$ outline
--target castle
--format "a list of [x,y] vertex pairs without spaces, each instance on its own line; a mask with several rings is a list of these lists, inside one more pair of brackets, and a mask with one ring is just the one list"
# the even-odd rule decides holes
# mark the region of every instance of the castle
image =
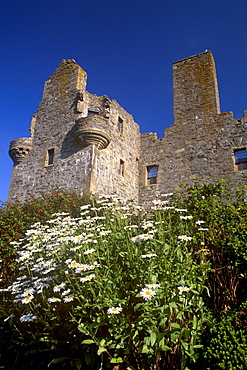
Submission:
[[173,63],[174,117],[174,124],[166,129],[163,138],[159,139],[156,133],[140,133],[140,127],[133,119],[116,101],[105,96],[97,96],[89,93],[86,89],[87,73],[72,59],[64,60],[45,84],[42,100],[37,111],[32,118],[30,128],[30,137],[13,140],[10,144],[9,154],[14,163],[8,200],[13,202],[16,198],[25,201],[30,195],[37,196],[41,192],[45,192],[58,186],[65,189],[72,189],[79,193],[116,194],[127,199],[134,199],[142,206],[147,207],[156,196],[172,191],[181,181],[193,184],[196,179],[204,183],[212,183],[221,178],[231,178],[237,186],[246,184],[247,176],[247,111],[244,111],[244,118],[234,119],[232,112],[220,113],[220,107],[216,71],[213,57],[210,51],[205,52]]

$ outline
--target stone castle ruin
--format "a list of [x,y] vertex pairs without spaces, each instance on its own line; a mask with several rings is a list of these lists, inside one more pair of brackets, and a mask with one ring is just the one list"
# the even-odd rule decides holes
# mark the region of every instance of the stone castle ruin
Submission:
[[245,185],[247,178],[247,111],[244,111],[244,118],[234,119],[232,112],[221,113],[215,65],[211,51],[205,52],[173,63],[174,115],[174,124],[166,129],[163,138],[159,139],[156,133],[140,133],[140,127],[133,119],[116,101],[105,96],[97,96],[89,93],[86,89],[87,73],[72,59],[64,60],[45,84],[42,100],[37,111],[32,118],[29,138],[21,138],[11,141],[9,152],[14,164],[9,192],[9,202],[18,199],[22,201],[58,186],[65,189],[72,189],[79,193],[91,193],[108,195],[115,194],[127,199],[134,199],[142,206],[146,207],[156,196],[173,191],[182,181],[193,184],[196,179],[203,183],[212,183],[221,178],[232,178],[235,185]]

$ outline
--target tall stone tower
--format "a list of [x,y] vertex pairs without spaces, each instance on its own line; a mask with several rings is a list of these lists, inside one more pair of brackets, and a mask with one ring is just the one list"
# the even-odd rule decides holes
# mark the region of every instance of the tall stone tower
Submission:
[[174,124],[184,124],[199,121],[199,122],[212,120],[215,116],[220,113],[220,106],[218,88],[215,65],[213,57],[211,52],[207,52],[184,59],[174,63],[173,66],[173,82],[174,118]]
[[45,84],[42,100],[31,122],[30,137],[13,140],[10,145],[9,153],[14,163],[9,195],[10,202],[15,199],[26,200],[30,194],[35,196],[40,193],[59,186],[66,189],[70,188],[80,193],[87,193],[92,192],[104,194],[118,194],[123,197],[138,199],[138,170],[136,164],[139,157],[139,144],[140,136],[139,127],[132,118],[116,101],[104,96],[99,97],[91,94],[86,91],[87,74],[74,60],[70,59],[62,62],[54,73]]

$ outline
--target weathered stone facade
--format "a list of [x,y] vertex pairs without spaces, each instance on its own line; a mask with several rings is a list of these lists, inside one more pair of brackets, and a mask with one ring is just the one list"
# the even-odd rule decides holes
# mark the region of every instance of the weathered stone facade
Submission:
[[204,183],[214,182],[220,178],[232,178],[236,185],[247,184],[247,132],[247,110],[242,119],[234,119],[232,113],[220,113],[220,108],[216,72],[212,52],[206,52],[174,63],[173,68],[174,94],[174,124],[166,129],[164,137],[160,140],[155,133],[140,134],[139,126],[133,119],[116,101],[104,96],[99,97],[86,92],[86,72],[71,59],[62,61],[58,68],[45,84],[42,101],[31,122],[30,137],[13,140],[10,145],[9,153],[14,162],[12,177],[9,192],[9,202],[16,199],[25,200],[30,194],[36,196],[40,193],[57,186],[74,189],[79,193],[116,194],[127,199],[133,199],[141,205],[147,207],[155,196],[172,191],[180,182],[193,183],[195,178]]

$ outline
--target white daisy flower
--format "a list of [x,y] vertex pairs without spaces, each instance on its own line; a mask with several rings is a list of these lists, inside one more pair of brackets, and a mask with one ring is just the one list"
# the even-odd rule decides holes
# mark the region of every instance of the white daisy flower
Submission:
[[23,294],[21,295],[24,297],[26,297],[32,295],[34,293],[34,289],[32,288],[28,288],[30,289],[25,290]]
[[178,236],[178,240],[179,239],[182,241],[191,241],[192,239],[193,238],[185,235],[180,235],[182,236]]
[[74,296],[73,295],[69,295],[69,296],[64,297],[64,302],[66,303],[70,302],[74,300]]
[[136,242],[140,242],[142,239],[140,235],[138,236],[133,237],[132,236],[131,241]]
[[151,284],[146,284],[145,287],[149,289],[153,289],[160,288],[160,284],[156,284],[155,283]]
[[154,254],[148,253],[149,254],[141,255],[141,258],[151,258],[156,256],[158,255]]
[[68,295],[69,294],[71,290],[69,289],[65,290],[67,291],[62,292],[62,296]]
[[142,240],[144,240],[153,239],[153,235],[147,234],[142,234],[140,235],[139,235]]
[[92,267],[96,268],[94,267],[100,267],[100,264],[96,261],[95,261],[92,266]]
[[198,225],[205,223],[205,221],[199,220],[194,223]]
[[66,284],[64,283],[62,283],[58,285],[53,288],[54,293],[55,292],[58,292],[62,289],[64,289]]
[[78,264],[78,265],[75,271],[76,273],[80,273],[80,272],[89,270],[91,269],[89,265],[85,264]]
[[207,254],[211,251],[210,250],[205,248],[202,249],[198,251],[198,253],[203,252],[201,253]]
[[109,308],[107,311],[108,314],[119,314],[122,310],[122,308],[120,307],[111,307],[113,308]]
[[178,289],[180,294],[182,294],[184,291],[186,293],[187,292],[191,289],[190,288],[186,286],[179,286]]
[[140,296],[141,294],[142,298],[147,299],[148,299],[148,300],[152,298],[156,295],[155,291],[151,289],[144,288],[140,291]]
[[79,267],[80,265],[80,264],[74,261],[72,261],[68,263],[68,267],[75,268]]
[[180,219],[189,220],[187,219],[191,219],[194,217],[190,215],[186,215],[188,216],[180,216]]
[[91,281],[95,276],[95,274],[91,274],[84,277],[85,278],[80,278],[80,281],[83,283],[87,281]]
[[81,206],[80,209],[83,210],[87,209],[92,205],[88,204],[87,205]]
[[31,322],[37,319],[37,316],[34,315],[30,313],[27,314],[20,317],[20,319],[21,322]]
[[31,302],[34,297],[35,296],[31,295],[27,297],[25,297],[25,298],[21,300],[23,304],[27,304]]
[[85,251],[84,252],[85,255],[93,253],[95,250],[93,247],[92,249],[88,249]]
[[61,302],[61,299],[54,297],[50,297],[49,299],[48,297],[48,302],[51,303],[57,302]]
[[100,236],[109,235],[107,234],[111,233],[111,230],[103,230],[100,232]]

